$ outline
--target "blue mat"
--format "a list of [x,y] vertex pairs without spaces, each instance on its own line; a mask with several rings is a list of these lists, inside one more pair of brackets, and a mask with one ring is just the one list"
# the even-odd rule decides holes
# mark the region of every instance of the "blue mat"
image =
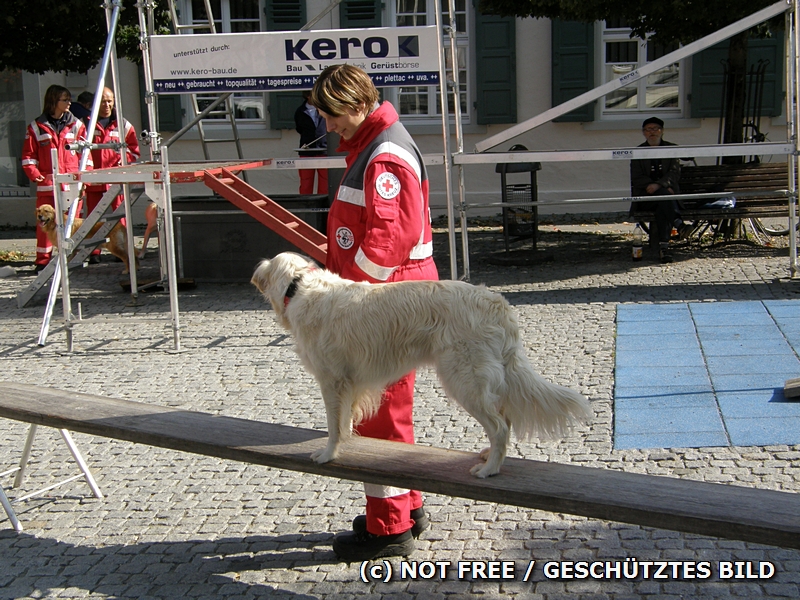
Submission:
[[617,311],[616,370],[614,405],[615,424],[614,445],[615,449],[727,446],[757,446],[800,443],[800,400],[783,398],[785,380],[800,377],[800,301],[786,301],[720,302],[678,304],[619,305]]

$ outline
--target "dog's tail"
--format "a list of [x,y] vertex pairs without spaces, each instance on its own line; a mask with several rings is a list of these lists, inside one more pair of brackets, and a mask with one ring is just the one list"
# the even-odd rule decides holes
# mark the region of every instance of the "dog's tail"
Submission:
[[523,440],[535,436],[541,438],[552,438],[563,437],[573,425],[586,421],[593,415],[587,399],[574,390],[551,383],[536,373],[525,355],[521,344],[517,344],[516,349],[509,353],[505,366],[505,376],[506,392],[503,404],[504,415],[510,422],[519,440]]

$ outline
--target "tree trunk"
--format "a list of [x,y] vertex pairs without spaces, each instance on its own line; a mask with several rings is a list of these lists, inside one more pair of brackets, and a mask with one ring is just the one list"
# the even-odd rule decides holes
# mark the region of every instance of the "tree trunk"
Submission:
[[[746,75],[747,65],[747,51],[749,32],[745,31],[734,36],[730,40],[728,59],[728,68],[723,119],[723,143],[742,143],[744,139],[744,130],[747,83]],[[722,164],[742,164],[744,157],[732,156],[722,158]]]

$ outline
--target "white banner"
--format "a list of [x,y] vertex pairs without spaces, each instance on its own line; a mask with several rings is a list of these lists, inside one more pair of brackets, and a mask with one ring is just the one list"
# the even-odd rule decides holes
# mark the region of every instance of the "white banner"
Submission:
[[184,93],[297,90],[311,88],[320,72],[330,65],[347,63],[361,68],[371,76],[376,86],[402,86],[437,85],[439,81],[438,35],[436,26],[381,28],[252,33],[155,36],[151,38],[152,68],[155,93]]

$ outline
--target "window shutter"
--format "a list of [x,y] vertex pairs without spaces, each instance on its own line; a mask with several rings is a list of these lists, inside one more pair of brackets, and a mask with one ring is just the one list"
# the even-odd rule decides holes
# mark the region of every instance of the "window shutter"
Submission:
[[304,0],[267,0],[265,8],[267,27],[267,31],[278,31],[299,30],[306,22],[306,5]]
[[[594,24],[558,20],[554,18],[551,22],[552,42],[552,73],[551,100],[552,106],[556,106],[594,88]],[[585,122],[594,120],[594,101],[554,120],[558,122]]]
[[517,122],[516,78],[516,21],[514,17],[501,17],[482,14],[476,11],[476,61],[477,99],[475,104],[477,112],[477,124],[504,124]]
[[157,109],[159,125],[159,132],[169,131],[172,132],[178,131],[183,125],[183,112],[180,95],[157,95],[158,105]]
[[[157,112],[159,124],[157,130],[160,132],[174,132],[180,130],[183,125],[183,112],[180,95],[162,95],[160,94],[156,96],[157,102]],[[145,99],[145,91],[144,70],[142,64],[138,65],[139,79],[140,99],[141,121],[143,130],[152,130],[149,120],[149,116]]]
[[381,18],[382,4],[381,0],[343,0],[340,4],[340,28],[354,28],[377,27],[381,26]]
[[[723,68],[722,61],[727,59],[729,41],[726,40],[693,56],[692,63],[691,118],[719,118],[721,114],[721,98],[723,82]],[[752,38],[748,39],[748,70],[760,60],[768,61],[765,72],[761,116],[777,116],[782,113],[783,103],[783,84],[784,38],[781,32],[776,36],[764,39]]]
[[[267,31],[284,31],[299,30],[306,22],[306,0],[267,0],[265,8]],[[297,108],[303,101],[302,92],[269,92],[270,129],[295,129],[294,114]]]

